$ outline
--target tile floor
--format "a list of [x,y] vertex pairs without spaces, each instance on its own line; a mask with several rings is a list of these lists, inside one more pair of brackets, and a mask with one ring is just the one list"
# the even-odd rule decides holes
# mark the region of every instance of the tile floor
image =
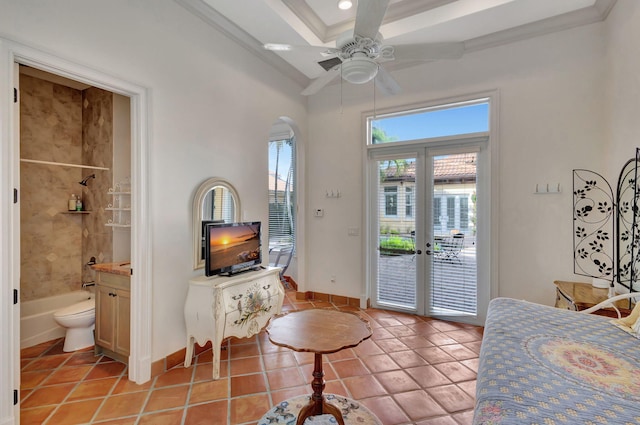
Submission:
[[[68,354],[62,351],[62,339],[22,349],[21,424],[69,425],[74,424],[131,425],[255,424],[272,405],[291,397],[312,392],[310,386],[314,354],[296,352],[270,344],[264,331],[254,338],[228,341],[221,355],[221,380],[212,381],[212,354],[210,349],[200,352],[189,369],[178,366],[142,385],[128,381],[126,366],[107,357],[94,357],[92,349]],[[454,425],[471,424],[478,360],[483,328],[375,309],[358,310],[370,323],[374,331],[372,338],[354,348],[323,356],[326,385],[325,392],[343,395],[360,401],[378,416],[383,424]],[[354,311],[358,309],[321,302],[295,300],[295,292],[287,292],[283,310],[314,308],[335,308]]]

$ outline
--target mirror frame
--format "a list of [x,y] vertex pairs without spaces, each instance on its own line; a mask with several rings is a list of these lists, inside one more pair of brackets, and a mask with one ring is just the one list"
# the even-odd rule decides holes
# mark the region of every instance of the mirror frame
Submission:
[[226,180],[218,177],[214,177],[208,179],[201,184],[196,191],[193,199],[192,214],[193,250],[194,270],[203,268],[205,264],[205,260],[201,258],[202,252],[201,240],[202,234],[201,222],[203,218],[202,215],[203,204],[206,197],[213,188],[218,187],[222,187],[228,190],[231,194],[235,203],[235,208],[234,221],[239,223],[241,215],[241,207],[240,198],[236,189]]

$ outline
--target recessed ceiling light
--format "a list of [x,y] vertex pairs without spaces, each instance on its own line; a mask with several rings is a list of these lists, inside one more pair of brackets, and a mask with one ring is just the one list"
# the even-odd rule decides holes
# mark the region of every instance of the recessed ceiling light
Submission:
[[339,9],[343,10],[347,10],[351,8],[353,5],[353,4],[352,0],[339,0],[338,3],[338,5]]

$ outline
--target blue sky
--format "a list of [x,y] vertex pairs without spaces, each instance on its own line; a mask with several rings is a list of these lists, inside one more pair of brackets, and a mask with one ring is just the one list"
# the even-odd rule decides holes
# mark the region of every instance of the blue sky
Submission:
[[452,108],[428,111],[422,113],[384,118],[373,121],[373,126],[383,130],[387,135],[395,138],[399,141],[412,140],[434,137],[439,137],[458,134],[465,134],[488,131],[489,123],[488,118],[489,112],[487,103],[483,103]]

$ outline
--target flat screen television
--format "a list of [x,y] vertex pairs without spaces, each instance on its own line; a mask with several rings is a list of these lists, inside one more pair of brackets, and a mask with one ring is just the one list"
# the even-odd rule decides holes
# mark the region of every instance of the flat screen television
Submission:
[[252,269],[261,264],[261,222],[243,222],[241,223],[213,223],[205,225],[205,242],[206,246],[205,259],[205,276],[211,276],[222,274],[233,274]]
[[207,248],[205,237],[206,239],[206,230],[207,232],[206,226],[209,224],[218,224],[225,223],[225,221],[223,220],[204,220],[202,221],[201,240],[201,258],[203,261],[206,257],[206,246]]

